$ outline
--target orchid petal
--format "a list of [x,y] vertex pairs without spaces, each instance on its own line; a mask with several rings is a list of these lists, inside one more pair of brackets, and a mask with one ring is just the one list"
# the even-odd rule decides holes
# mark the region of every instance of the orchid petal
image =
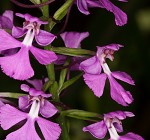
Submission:
[[30,50],[35,57],[38,61],[40,64],[47,65],[57,60],[57,57],[55,53],[51,51],[39,49],[34,47],[31,47]]
[[21,37],[27,33],[27,30],[23,30],[23,28],[19,27],[17,27],[13,26],[12,31],[12,36],[16,38],[20,38]]
[[58,111],[56,107],[48,101],[46,100],[45,99],[43,105],[41,105],[40,109],[40,113],[43,117],[47,118],[51,117],[55,114],[58,112],[56,111]]
[[114,14],[115,18],[116,25],[121,26],[122,26],[127,23],[127,16],[122,10],[117,7],[112,3],[108,0],[99,0],[100,4],[101,9],[102,8],[105,8],[106,9]]
[[28,55],[29,51],[28,48],[24,47],[22,47],[19,52],[11,56],[1,57],[0,60],[0,64],[2,69],[5,74],[18,80],[25,80],[33,76],[34,74],[34,72],[31,66],[29,59],[29,53]]
[[46,31],[42,30],[41,29],[37,35],[35,35],[36,42],[40,45],[43,46],[46,46],[50,44],[56,37],[56,36]]
[[39,117],[38,119],[37,117],[37,122],[43,135],[45,139],[46,140],[57,140],[59,138],[61,131],[61,130],[60,126],[56,123],[54,123]]
[[90,14],[88,10],[88,6],[86,0],[77,0],[77,6],[80,12],[86,15],[89,15]]
[[118,71],[114,71],[116,72],[112,72],[112,76],[116,78],[129,84],[134,85],[134,81],[127,73]]
[[3,29],[12,29],[13,25],[13,11],[9,10],[7,10],[2,14],[4,15],[0,16],[0,24]]
[[120,136],[119,140],[145,140],[139,135],[135,134],[131,132],[128,133],[123,136]]
[[83,130],[84,132],[89,131],[92,135],[98,139],[103,139],[105,136],[107,132],[107,128],[104,122],[105,121],[102,121],[95,123],[83,128]]
[[80,65],[79,69],[84,71],[85,73],[94,74],[100,74],[101,72],[101,66],[99,61],[95,55],[94,57],[92,57],[80,63]]
[[80,32],[65,32],[60,35],[64,42],[66,47],[71,48],[79,48],[80,46],[81,41],[90,35],[89,34],[88,32],[78,33]]
[[2,29],[0,29],[0,36],[1,34],[0,39],[0,43],[1,41],[0,46],[0,51],[9,49],[14,48],[21,47],[21,42],[20,42],[15,39],[9,34],[4,30]]
[[105,84],[105,83],[107,76],[106,74],[94,75],[89,74],[85,74],[83,75],[85,83],[87,84],[90,89],[92,89],[92,90],[97,97],[101,97],[102,96]]
[[8,135],[7,134],[6,140],[41,140],[37,133],[35,129],[34,122],[35,124],[35,120],[29,119],[28,119],[26,123],[19,129],[13,132]]
[[22,110],[26,110],[29,106],[30,105],[29,101],[29,97],[27,96],[23,96],[19,97],[19,108]]
[[0,121],[1,127],[5,130],[7,130],[19,122],[26,119],[27,116],[26,113],[24,113],[13,107],[8,104],[5,105],[0,108]]
[[131,104],[133,100],[132,96],[129,91],[125,91],[123,87],[111,76],[108,76],[110,83],[110,87],[111,93],[110,93],[113,100],[114,100],[118,103],[124,106],[127,106],[127,102],[129,104]]

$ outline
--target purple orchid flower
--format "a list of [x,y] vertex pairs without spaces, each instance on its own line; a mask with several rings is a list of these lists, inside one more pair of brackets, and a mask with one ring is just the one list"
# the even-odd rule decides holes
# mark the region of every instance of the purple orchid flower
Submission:
[[46,46],[52,42],[56,37],[56,36],[46,31],[40,29],[40,26],[43,24],[48,24],[48,22],[42,21],[38,18],[36,17],[34,17],[28,14],[24,14],[16,13],[16,16],[20,17],[25,19],[25,22],[23,24],[23,28],[19,27],[17,27],[13,26],[12,32],[12,36],[16,38],[19,38],[26,34],[28,34],[28,32],[32,32],[33,36],[34,36],[37,43],[42,46]]
[[124,112],[122,111],[117,111],[115,112],[111,112],[107,114],[104,114],[104,120],[101,121],[90,125],[83,128],[84,133],[85,132],[87,131],[91,133],[95,138],[99,139],[103,139],[106,135],[107,131],[108,131],[110,135],[110,139],[108,140],[145,140],[140,136],[131,132],[128,133],[122,136],[119,136],[118,133],[123,132],[123,129],[121,121],[125,119],[127,118],[125,117],[133,117],[134,115],[133,113],[125,111]]
[[24,120],[27,120],[25,124],[19,129],[7,135],[6,140],[29,140],[33,139],[37,140],[41,140],[41,139],[37,133],[35,127],[35,123],[36,121],[38,125],[45,139],[45,140],[49,140],[49,139],[53,140],[57,140],[59,138],[61,131],[61,130],[60,126],[56,123],[49,121],[43,118],[38,116],[40,105],[38,101],[34,100],[30,110],[29,113],[27,113],[23,112],[8,104],[5,105],[0,108],[0,113],[1,113],[0,117],[0,121],[1,127],[5,130],[7,130],[16,124]]
[[52,116],[58,112],[56,111],[58,111],[56,107],[47,100],[44,98],[48,98],[52,96],[51,94],[47,94],[42,91],[42,87],[43,85],[42,80],[35,79],[33,80],[27,80],[28,84],[29,82],[33,87],[34,88],[27,86],[29,85],[23,84],[21,85],[21,89],[24,91],[29,93],[29,95],[27,95],[19,97],[19,108],[24,111],[28,110],[28,109],[32,104],[34,100],[38,100],[40,103],[40,107],[39,111],[42,116],[46,118],[48,118]]
[[[117,7],[111,2],[109,1],[111,0],[76,0],[76,3],[78,8],[80,12],[86,15],[90,14],[88,8],[95,8],[95,7],[99,8],[103,8],[107,10],[108,11],[112,12],[114,14],[115,18],[116,25],[121,26],[127,23],[127,16],[122,10]],[[127,0],[118,0],[122,2],[127,2]]]
[[75,32],[65,32],[61,34],[60,35],[64,42],[66,47],[71,48],[80,48],[81,42],[82,41],[89,36],[89,33],[87,32],[81,32],[83,33]]
[[[80,48],[82,40],[83,40],[90,35],[89,34],[88,32],[81,32],[83,33],[75,32],[65,32],[61,34],[60,35],[62,39],[63,39],[64,43],[67,48]],[[73,64],[75,64],[70,67],[70,70],[79,70],[79,64],[82,60],[83,61],[84,58],[80,57],[72,57],[71,62]],[[58,57],[57,61],[53,62],[58,65],[64,64],[67,58],[67,56],[62,55],[58,55]]]
[[9,10],[6,10],[2,15],[1,17],[0,15],[0,28],[5,29],[12,29],[13,27],[13,11]]
[[[56,107],[49,102],[44,98],[47,98],[51,96],[50,94],[45,94],[43,91],[35,89],[36,88],[31,88],[27,85],[24,84],[20,86],[23,91],[29,92],[29,96],[23,96],[19,97],[19,108],[25,112],[23,112],[7,104],[2,106],[0,109],[0,121],[1,127],[5,130],[9,129],[10,128],[16,124],[24,120],[27,120],[25,124],[19,129],[18,130],[13,132],[8,135],[7,134],[6,140],[30,140],[32,139],[39,140],[41,139],[37,133],[35,127],[35,123],[36,121],[38,125],[45,139],[45,140],[49,140],[49,139],[53,140],[57,140],[59,138],[61,131],[61,129],[59,125],[43,118],[38,116],[39,112],[43,117],[47,118],[51,117],[56,114],[58,110],[57,111]],[[30,107],[29,113],[25,113],[29,108]],[[37,86],[39,84],[35,83],[33,83]]]
[[[130,76],[124,72],[117,71],[115,72],[111,72],[105,60],[106,58],[110,58],[108,59],[112,60],[114,59],[113,54],[116,50],[117,52],[121,46],[122,48],[122,45],[116,44],[112,44],[102,47],[97,47],[97,51],[96,56],[94,56],[84,61],[80,64],[80,69],[84,71],[85,73],[83,76],[85,82],[94,93],[97,97],[101,97],[103,93],[104,88],[106,79],[108,78],[110,83],[110,88],[111,92],[110,92],[112,99],[116,101],[118,103],[124,106],[126,106],[131,103],[132,103],[133,99],[132,96],[129,91],[125,91],[125,90],[115,79],[115,78],[125,82],[129,84],[134,85],[134,82]],[[104,73],[101,73],[101,72],[103,68]]]
[[[55,53],[51,51],[44,50],[34,47],[32,44],[35,35],[35,31],[31,28],[29,28],[25,37],[23,41],[21,42],[17,40],[10,35],[4,30],[0,29],[0,35],[1,33],[0,40],[0,51],[17,48],[20,48],[20,50],[15,54],[3,57],[0,57],[0,64],[2,69],[5,74],[16,79],[21,80],[25,80],[33,76],[34,74],[34,72],[31,66],[29,58],[29,51],[33,54],[40,64],[47,65],[57,60],[57,57]],[[49,38],[49,40],[53,41],[54,38],[52,37],[53,38]],[[45,38],[43,35],[43,40],[45,40]]]

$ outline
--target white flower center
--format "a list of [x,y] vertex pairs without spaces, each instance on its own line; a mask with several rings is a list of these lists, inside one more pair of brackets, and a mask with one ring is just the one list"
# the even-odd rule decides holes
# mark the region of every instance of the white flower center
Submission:
[[36,100],[34,100],[31,107],[29,114],[30,117],[33,118],[33,119],[38,117],[38,115],[40,107],[40,101]]
[[27,47],[33,46],[32,45],[32,43],[35,35],[35,31],[31,29],[30,28],[27,32],[27,33],[22,43],[24,45]]
[[108,129],[110,135],[110,139],[113,140],[118,140],[120,136],[118,134],[115,127],[114,128],[113,122],[117,122],[120,120],[107,118],[105,119],[105,123]]
[[111,72],[107,64],[108,63],[103,63],[102,65],[101,63],[104,73],[106,73],[108,75],[112,74],[111,73]]
[[113,124],[112,123],[109,129],[108,127],[108,129],[110,136],[111,140],[118,140],[120,136],[118,134]]

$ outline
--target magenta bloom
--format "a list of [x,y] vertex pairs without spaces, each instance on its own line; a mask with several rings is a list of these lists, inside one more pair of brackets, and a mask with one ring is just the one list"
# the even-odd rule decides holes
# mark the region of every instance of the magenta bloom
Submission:
[[[65,32],[61,34],[60,35],[62,39],[63,39],[64,43],[67,48],[80,48],[81,46],[81,42],[90,35],[89,34],[88,32],[81,32],[83,33],[75,32]],[[79,70],[79,64],[82,60],[83,61],[84,58],[82,57],[72,57],[71,62],[73,64],[70,68],[70,70]],[[67,58],[67,56],[62,55],[58,55],[58,60],[54,62],[56,63],[54,64],[61,65],[59,64],[64,64]]]
[[75,32],[65,32],[60,35],[64,42],[66,47],[71,48],[80,48],[81,42],[82,41],[89,36],[89,33],[87,32],[81,32],[83,33]]
[[12,29],[13,27],[13,11],[9,10],[6,10],[2,15],[1,17],[0,15],[0,28],[5,29]]
[[38,101],[34,101],[32,105],[29,113],[25,113],[7,104],[1,107],[0,110],[1,115],[0,116],[0,121],[1,127],[5,130],[7,130],[16,124],[26,119],[27,120],[25,124],[19,129],[7,135],[6,140],[29,140],[33,139],[37,140],[41,140],[41,139],[37,133],[35,127],[35,123],[36,121],[38,125],[45,139],[45,140],[49,140],[49,139],[53,140],[57,140],[59,138],[61,131],[61,130],[58,124],[55,123],[47,120],[43,118],[38,116],[39,107],[40,105],[36,102]]
[[[55,53],[51,51],[44,50],[34,47],[32,44],[35,34],[34,30],[31,28],[32,29],[28,29],[27,33],[23,41],[21,42],[17,40],[10,35],[4,30],[0,29],[0,35],[1,33],[0,40],[0,51],[17,48],[21,48],[20,49],[16,54],[10,55],[4,57],[0,57],[0,64],[2,69],[5,74],[18,80],[25,80],[33,76],[34,74],[34,72],[31,66],[29,58],[29,52],[31,52],[38,61],[40,64],[47,65],[57,60],[57,57]],[[52,42],[53,38],[49,38],[49,40],[51,40]],[[45,40],[44,36],[43,39],[44,40]]]
[[[133,100],[132,96],[129,91],[126,91],[115,79],[115,78],[125,82],[129,84],[134,85],[134,82],[130,76],[124,72],[117,71],[115,72],[111,72],[107,64],[105,59],[108,58],[111,60],[113,60],[113,54],[114,52],[119,50],[120,46],[121,48],[122,46],[118,44],[112,44],[102,47],[97,47],[97,51],[96,56],[95,56],[84,61],[80,64],[80,69],[84,71],[85,73],[83,76],[85,82],[94,93],[97,97],[101,97],[103,93],[104,88],[106,79],[108,78],[110,83],[110,88],[111,92],[110,92],[112,99],[116,101],[118,103],[124,106],[126,106],[132,102]],[[102,73],[102,69],[103,71],[105,73]]]
[[48,22],[42,21],[38,18],[36,17],[34,17],[28,14],[24,14],[16,13],[16,16],[20,17],[25,19],[25,22],[23,24],[23,28],[19,27],[17,27],[13,26],[12,32],[12,36],[16,38],[19,38],[26,34],[28,34],[28,32],[32,32],[33,36],[34,36],[37,43],[42,46],[45,46],[51,43],[56,37],[56,36],[46,31],[40,29],[40,26],[43,24],[48,24]]
[[34,100],[38,100],[40,103],[39,113],[43,116],[43,117],[48,118],[52,116],[58,112],[56,111],[58,111],[56,107],[47,100],[45,99],[51,97],[51,94],[47,94],[42,91],[42,85],[41,80],[34,79],[36,80],[31,80],[27,81],[32,85],[33,85],[33,88],[28,86],[29,85],[23,84],[21,85],[21,89],[24,91],[29,93],[29,95],[19,97],[19,108],[24,111],[28,110],[29,108],[32,104]]
[[101,121],[90,125],[83,128],[83,130],[84,132],[89,131],[95,138],[99,139],[103,139],[106,135],[107,131],[108,131],[110,135],[110,139],[108,140],[145,140],[140,136],[131,132],[128,133],[122,136],[119,136],[118,133],[123,132],[123,129],[121,121],[125,119],[127,118],[125,117],[133,117],[134,115],[134,114],[130,112],[117,111],[115,112],[111,112],[107,114],[104,114],[104,120]]
[[[1,127],[5,130],[7,130],[16,124],[24,120],[25,121],[26,120],[25,124],[19,129],[7,135],[6,140],[30,140],[34,139],[37,140],[41,140],[41,139],[37,133],[35,127],[35,123],[36,121],[43,135],[45,140],[56,140],[59,138],[61,131],[61,129],[59,125],[45,119],[51,117],[56,114],[58,110],[56,109],[54,105],[52,105],[48,100],[44,99],[47,98],[51,96],[50,94],[46,94],[42,91],[35,88],[31,88],[27,85],[23,84],[22,86],[21,84],[21,89],[27,92],[29,92],[29,95],[27,96],[23,96],[19,97],[19,108],[24,111],[24,112],[21,111],[7,104],[2,106],[0,109],[0,121]],[[38,116],[39,112],[43,117],[45,117],[43,118]],[[38,82],[37,81],[33,84],[37,85]],[[30,113],[26,113],[26,112],[28,112]]]
[[[122,10],[117,7],[111,2],[109,1],[111,0],[76,0],[76,3],[78,8],[80,12],[86,15],[90,14],[88,9],[91,8],[95,8],[95,7],[99,8],[103,8],[107,10],[108,11],[112,12],[114,14],[115,18],[116,25],[122,26],[123,25],[127,23],[127,16]],[[119,0],[122,2],[127,2],[127,0]]]

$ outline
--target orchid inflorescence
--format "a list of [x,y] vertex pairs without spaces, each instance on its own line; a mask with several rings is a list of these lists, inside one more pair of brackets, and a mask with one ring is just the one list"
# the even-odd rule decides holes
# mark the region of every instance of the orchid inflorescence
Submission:
[[[56,140],[60,138],[64,140],[69,140],[69,129],[66,120],[66,116],[86,120],[90,120],[90,118],[97,118],[97,121],[95,121],[89,125],[82,128],[84,132],[89,131],[96,139],[103,139],[109,131],[110,140],[142,140],[144,139],[140,136],[131,132],[119,135],[118,133],[123,132],[122,121],[128,117],[134,117],[134,113],[127,111],[116,111],[107,113],[102,115],[82,110],[71,109],[61,102],[60,99],[62,95],[62,91],[77,81],[82,76],[85,83],[93,92],[96,97],[100,98],[102,95],[104,90],[106,79],[108,79],[110,84],[110,94],[112,99],[119,104],[123,106],[127,106],[133,102],[133,98],[130,92],[125,90],[116,79],[120,80],[134,86],[134,81],[127,73],[119,71],[111,71],[107,62],[107,58],[113,61],[114,59],[114,53],[123,47],[123,45],[114,43],[103,46],[97,46],[97,51],[95,52],[81,48],[81,42],[89,36],[89,32],[70,32],[64,31],[57,35],[51,32],[57,23],[56,21],[61,21],[69,13],[72,6],[76,6],[81,13],[88,16],[90,13],[89,8],[102,8],[114,14],[116,25],[121,26],[125,25],[127,22],[127,15],[109,0],[66,0],[62,6],[55,12],[53,18],[49,17],[49,12],[45,12],[51,5],[52,1],[49,0],[41,2],[37,0],[30,0],[33,4],[29,6],[13,0],[10,1],[25,8],[39,8],[44,16],[42,17],[34,17],[29,14],[15,13],[10,10],[6,10],[0,17],[0,65],[2,72],[11,78],[25,82],[28,84],[21,84],[20,89],[26,93],[18,93],[14,96],[15,93],[8,93],[0,92],[0,124],[3,130],[7,130],[19,124],[20,128],[12,132],[6,136],[6,140],[39,140],[43,139],[48,140]],[[30,52],[40,64],[45,65],[47,72],[47,77],[40,79],[36,79],[34,70],[31,64],[29,54]],[[52,42],[55,40],[59,40],[58,36],[60,36],[64,43],[65,47],[52,46]],[[24,19],[21,27],[19,27],[14,24],[15,16]],[[60,79],[58,82],[55,77],[55,69],[54,65],[60,67]],[[18,98],[18,106],[7,99],[4,97],[14,98]],[[71,71],[78,71],[80,74],[72,78]],[[122,2],[127,2],[127,0],[119,0]],[[43,25],[45,29],[41,29]],[[36,129],[38,125],[39,130]]]

